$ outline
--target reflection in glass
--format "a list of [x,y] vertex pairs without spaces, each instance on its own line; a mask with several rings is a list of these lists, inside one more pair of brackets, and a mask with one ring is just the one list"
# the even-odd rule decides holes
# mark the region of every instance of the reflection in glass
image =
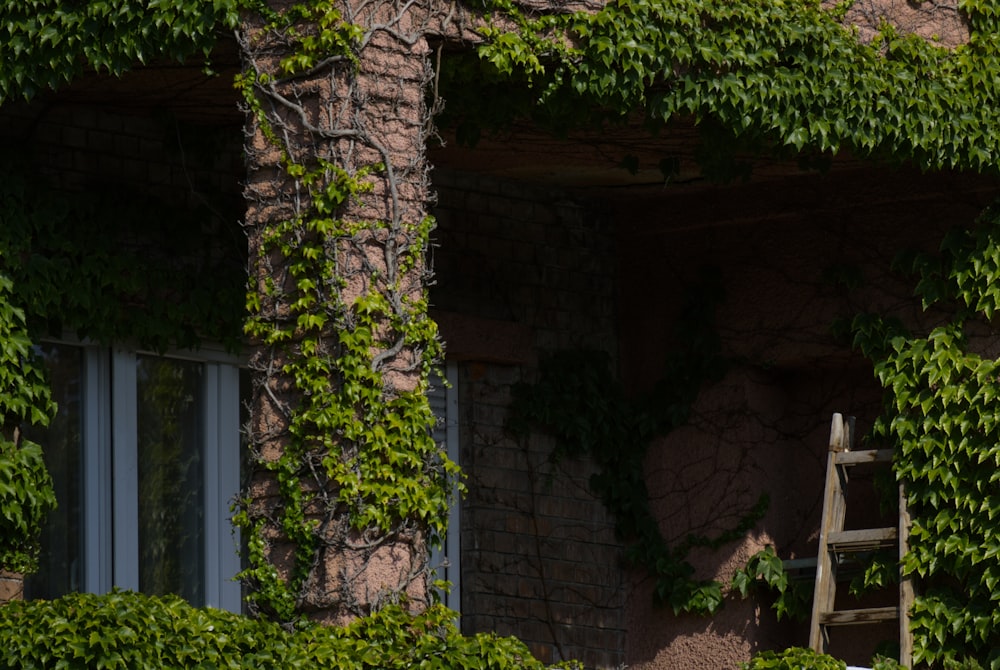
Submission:
[[139,589],[146,593],[160,595],[175,592],[197,606],[204,602],[204,510],[203,395],[203,364],[150,356],[139,356],[137,364],[138,447],[139,533]]
[[82,386],[83,350],[79,347],[55,344],[41,344],[34,350],[43,360],[49,376],[53,400],[57,403],[58,411],[48,427],[25,426],[24,437],[42,446],[47,466],[53,481],[58,507],[50,513],[41,536],[41,550],[38,572],[26,580],[25,597],[50,599],[79,590],[82,586],[82,541],[81,452],[82,412],[80,395]]

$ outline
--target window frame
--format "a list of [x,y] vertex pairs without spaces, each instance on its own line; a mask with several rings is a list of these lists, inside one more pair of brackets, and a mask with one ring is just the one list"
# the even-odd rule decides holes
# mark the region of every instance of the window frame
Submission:
[[[453,497],[449,508],[448,529],[441,547],[433,547],[430,558],[431,579],[449,581],[452,587],[448,590],[438,592],[440,602],[455,612],[461,612],[461,497],[457,489],[458,480],[453,483]],[[443,367],[445,384],[440,384],[439,377],[432,378],[432,389],[428,394],[433,406],[438,405],[443,410],[438,416],[439,426],[434,435],[436,440],[444,439],[448,459],[461,466],[460,452],[458,370],[457,363],[447,361]],[[436,397],[434,391],[439,391]]]
[[241,569],[239,530],[231,524],[231,505],[240,490],[240,370],[243,360],[216,347],[204,347],[196,351],[171,351],[160,353],[124,346],[108,347],[85,341],[65,339],[46,339],[48,343],[81,348],[81,465],[82,591],[105,594],[114,587],[139,591],[138,442],[137,367],[139,356],[153,356],[202,364],[202,412],[205,418],[201,436],[204,445],[202,466],[204,555],[204,601],[202,605],[238,612],[242,609],[241,585],[234,579]]

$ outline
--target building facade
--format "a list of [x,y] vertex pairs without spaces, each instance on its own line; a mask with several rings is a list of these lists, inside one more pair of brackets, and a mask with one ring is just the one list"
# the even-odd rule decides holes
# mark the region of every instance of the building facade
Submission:
[[[635,128],[556,141],[529,126],[471,148],[433,142],[425,122],[435,43],[464,44],[467,23],[394,15],[400,31],[380,34],[365,53],[355,85],[342,90],[327,82],[294,85],[303,119],[285,109],[279,117],[291,133],[329,119],[322,140],[347,169],[382,162],[394,167],[397,182],[380,181],[346,213],[357,219],[437,219],[426,259],[430,313],[439,325],[450,387],[437,411],[445,429],[438,434],[465,471],[467,491],[448,534],[447,569],[463,631],[517,635],[544,661],[579,659],[592,668],[732,668],[758,650],[805,644],[802,626],[776,621],[765,596],[745,601],[727,592],[723,609],[711,617],[680,614],[654,602],[655,578],[628,557],[633,538],[622,534],[592,483],[602,468],[539,429],[523,435],[510,428],[511,404],[522,388],[538,381],[544,361],[561,352],[600,352],[624,398],[638,399],[670,379],[671,362],[691,348],[683,329],[710,326],[721,371],[698,385],[684,426],[649,439],[642,462],[649,503],[661,534],[673,545],[693,536],[715,537],[738,524],[765,495],[771,502],[748,534],[714,548],[695,547],[688,556],[698,578],[726,581],[754,552],[770,544],[786,560],[815,553],[828,419],[833,410],[857,414],[864,428],[880,413],[880,391],[866,362],[837,329],[858,312],[881,310],[919,321],[907,281],[890,271],[900,247],[933,250],[945,229],[970,222],[996,194],[995,179],[957,174],[927,174],[844,158],[822,172],[787,162],[760,161],[747,182],[718,185],[691,171],[695,149],[690,127],[654,141]],[[109,346],[54,328],[40,343],[61,412],[41,441],[48,451],[61,505],[46,534],[42,570],[25,584],[26,597],[51,597],[70,590],[106,591],[114,585],[154,593],[179,592],[194,604],[240,609],[240,539],[229,526],[230,504],[241,490],[266,499],[268,489],[247,472],[245,437],[278,414],[250,379],[262,359],[253,344],[236,351],[220,342],[154,351],[126,341]],[[215,61],[222,74],[210,78],[195,68],[146,67],[117,80],[95,75],[26,104],[4,103],[2,136],[51,192],[75,194],[120,189],[146,204],[144,236],[115,243],[134,262],[166,255],[179,271],[239,285],[261,286],[285,269],[253,263],[269,221],[292,210],[291,187],[274,174],[281,160],[228,86],[234,71],[275,68],[276,47],[223,42]],[[400,586],[394,556],[368,553],[344,564],[375,592]],[[310,603],[319,618],[342,620],[330,570]],[[668,184],[658,166],[664,156],[678,157],[684,170]],[[423,537],[410,537],[398,545],[405,554],[427,553]],[[364,128],[365,142],[333,131]],[[273,391],[284,383],[277,374],[262,383]],[[367,568],[386,563],[389,577]]]

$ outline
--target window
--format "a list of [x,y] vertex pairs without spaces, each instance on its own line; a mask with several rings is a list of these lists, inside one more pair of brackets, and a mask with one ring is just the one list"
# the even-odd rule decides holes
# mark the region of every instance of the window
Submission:
[[[449,458],[460,466],[458,418],[458,377],[456,364],[450,362],[445,369],[447,385],[436,379],[432,381],[432,386],[428,395],[432,409],[438,418],[437,428],[434,433],[435,442],[445,444]],[[456,494],[449,512],[448,532],[440,549],[433,549],[431,557],[432,579],[443,580],[451,583],[450,591],[440,594],[441,602],[452,610],[459,612],[461,599],[460,528],[460,500]]]
[[113,586],[154,594],[177,593],[195,605],[207,605],[240,611],[240,585],[232,580],[239,570],[238,539],[229,523],[230,507],[240,484],[240,370],[234,357],[211,351],[162,356],[132,350],[49,342],[38,348],[48,367],[58,414],[46,431],[32,430],[27,437],[43,445],[60,504],[43,533],[40,570],[26,582],[26,596],[51,598],[72,591],[106,592]]

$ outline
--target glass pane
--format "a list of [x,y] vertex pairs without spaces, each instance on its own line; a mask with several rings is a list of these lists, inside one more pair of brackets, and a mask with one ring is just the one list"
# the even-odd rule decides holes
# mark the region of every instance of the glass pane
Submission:
[[66,345],[44,344],[35,348],[44,361],[49,375],[53,399],[58,403],[58,412],[47,428],[43,429],[33,426],[25,427],[25,437],[43,446],[46,463],[53,480],[58,506],[49,516],[41,537],[41,552],[38,572],[25,581],[26,597],[50,599],[82,589],[82,479],[81,456],[82,412],[81,397],[83,366],[83,348]]
[[193,604],[199,605],[204,603],[204,476],[203,413],[204,399],[203,364],[150,356],[139,356],[137,360],[139,535],[139,555],[140,591],[151,594],[179,594]]

